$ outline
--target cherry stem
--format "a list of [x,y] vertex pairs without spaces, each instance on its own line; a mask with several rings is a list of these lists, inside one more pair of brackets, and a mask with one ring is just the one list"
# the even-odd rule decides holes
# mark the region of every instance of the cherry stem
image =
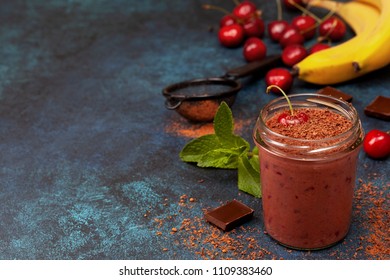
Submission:
[[336,20],[333,20],[331,27],[328,31],[324,36],[318,38],[318,40],[322,40],[321,41],[326,39],[330,40],[329,37],[329,36],[334,30],[336,28],[337,22]]
[[276,88],[283,94],[286,99],[289,106],[290,112],[291,112],[291,116],[295,115],[294,114],[293,108],[291,102],[288,97],[287,95],[279,86],[275,85],[271,85],[267,87],[266,92],[268,94],[272,88]]
[[326,20],[332,16],[336,13],[336,10],[330,10],[328,14],[327,12],[327,16],[326,14],[320,21],[322,22]]
[[242,3],[238,0],[233,0],[233,1],[235,5],[239,5]]
[[332,41],[327,37],[321,36],[319,36],[316,41],[318,42],[316,43],[324,43],[322,42],[327,41],[327,44],[330,45],[331,45]]
[[282,9],[281,0],[276,0],[277,8],[277,20],[280,21],[282,20]]
[[294,0],[289,0],[288,2],[295,7],[301,11],[305,14],[306,14],[314,18],[317,22],[321,22],[321,19],[319,18],[314,14],[307,9],[306,9],[300,5],[294,2]]
[[226,15],[230,14],[230,12],[223,8],[216,6],[207,4],[203,4],[205,5],[202,5],[202,8],[206,10],[216,10],[226,14]]

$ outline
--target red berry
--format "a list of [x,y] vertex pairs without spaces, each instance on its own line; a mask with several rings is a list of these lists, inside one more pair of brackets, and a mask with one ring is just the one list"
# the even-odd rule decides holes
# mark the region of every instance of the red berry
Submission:
[[264,21],[260,18],[257,15],[256,17],[252,17],[247,20],[242,24],[244,31],[245,35],[248,37],[261,37],[263,36],[265,27],[264,26]]
[[304,6],[304,4],[302,0],[283,0],[285,5],[288,9],[294,10],[298,10],[297,9],[293,4],[290,3],[293,2],[299,5],[300,6]]
[[305,40],[305,39],[303,36],[295,27],[290,26],[285,29],[285,30],[282,34],[279,41],[280,44],[283,48],[287,46],[287,45],[296,44],[303,44]]
[[256,6],[253,2],[249,1],[243,1],[234,8],[233,11],[234,16],[239,19],[245,20],[252,16],[256,14],[257,10]]
[[259,38],[255,37],[250,37],[252,38],[247,39],[244,45],[243,52],[244,58],[249,62],[263,59],[266,55],[267,48],[264,42]]
[[314,37],[316,32],[316,20],[312,17],[308,15],[301,15],[294,17],[291,23],[292,26],[299,30],[306,40],[310,39]]
[[301,112],[296,115],[291,115],[287,113],[283,113],[279,115],[278,120],[278,122],[286,126],[291,125],[295,125],[307,122],[308,121],[308,117],[305,113]]
[[374,129],[367,133],[367,134],[364,139],[363,143],[363,147],[366,153],[371,157],[375,159],[385,158],[386,157],[390,155],[390,135],[387,133],[377,129]]
[[312,54],[319,51],[330,48],[330,45],[328,44],[321,43],[317,43],[315,44],[311,47],[311,48],[309,52],[309,54]]
[[287,66],[292,66],[304,59],[307,55],[307,51],[302,45],[292,44],[294,45],[289,45],[284,48],[282,54],[282,59],[283,63]]
[[240,24],[233,24],[231,25],[222,27],[219,31],[218,36],[220,42],[223,46],[230,47],[236,47],[240,45],[243,41],[244,37],[244,31]]
[[223,16],[220,21],[220,27],[227,26],[237,23],[235,18],[233,18],[235,17],[229,14],[228,14],[224,16]]
[[275,41],[279,41],[282,34],[289,25],[289,24],[287,21],[283,20],[277,20],[270,22],[268,25],[268,33],[271,39]]
[[[265,79],[267,87],[271,85],[275,85],[279,87],[283,90],[285,91],[289,91],[293,83],[293,78],[291,74],[288,69],[282,68],[276,68],[269,70],[266,75]],[[279,89],[274,88],[270,89],[275,93],[280,93]]]
[[319,27],[319,34],[324,37],[328,38],[334,41],[338,41],[342,39],[345,36],[346,32],[346,26],[344,22],[339,18],[334,16],[332,16],[321,23]]

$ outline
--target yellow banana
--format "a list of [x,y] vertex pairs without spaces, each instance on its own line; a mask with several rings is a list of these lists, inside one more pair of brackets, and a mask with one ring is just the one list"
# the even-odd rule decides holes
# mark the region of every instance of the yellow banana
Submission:
[[374,6],[369,5],[355,1],[345,2],[339,2],[327,0],[313,0],[309,2],[310,6],[322,8],[332,11],[339,15],[351,28],[355,33],[357,35],[361,34],[368,27],[367,22],[376,22],[380,15],[380,9]]
[[[337,6],[337,9],[343,11],[338,14],[347,22],[353,22],[355,31],[357,35],[351,39],[337,46],[312,54],[294,66],[295,71],[298,72],[298,78],[305,81],[321,85],[334,84],[350,80],[387,65],[390,61],[390,43],[389,39],[390,31],[390,0],[358,0],[354,2],[341,3],[336,1],[335,4],[328,3],[334,1],[326,0],[313,0],[308,3],[314,6],[315,3],[323,2],[323,5],[333,9]],[[360,17],[361,24],[356,23],[355,11]],[[353,3],[357,3],[365,5],[357,5],[343,6]]]
[[390,0],[356,0],[362,3],[374,5],[381,10],[381,14],[374,29],[369,33],[367,37],[367,41],[363,48],[360,49],[360,53],[354,57],[354,62],[355,68],[359,69],[359,73],[365,73],[384,67],[390,63]]
[[370,5],[371,5],[379,9],[381,9],[384,1],[385,3],[386,1],[387,0],[382,1],[384,0],[354,0],[354,1],[367,4]]

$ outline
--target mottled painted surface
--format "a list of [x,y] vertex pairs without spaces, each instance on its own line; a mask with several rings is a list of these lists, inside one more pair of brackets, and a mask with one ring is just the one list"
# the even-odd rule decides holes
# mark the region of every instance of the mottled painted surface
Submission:
[[[238,191],[235,171],[203,169],[181,162],[178,156],[180,150],[189,139],[173,128],[173,124],[189,129],[199,128],[183,119],[174,112],[165,109],[161,89],[170,83],[192,78],[222,75],[227,69],[244,64],[240,49],[226,49],[219,46],[215,32],[208,31],[210,26],[216,27],[221,14],[200,9],[203,1],[183,1],[67,0],[33,1],[9,0],[0,2],[0,259],[201,259],[195,251],[181,245],[185,236],[169,233],[172,227],[179,227],[183,219],[202,217],[204,209],[218,206],[231,199],[239,199],[256,210],[254,219],[243,228],[237,230],[240,235],[255,237],[261,246],[272,253],[263,258],[312,259],[367,258],[362,249],[354,256],[361,237],[371,233],[361,223],[367,219],[364,211],[355,212],[351,230],[346,240],[332,248],[316,252],[289,251],[278,245],[262,232],[261,201]],[[390,67],[385,68],[355,81],[337,86],[352,95],[365,129],[377,128],[387,130],[390,123],[364,116],[363,109],[378,94],[390,96]],[[264,78],[249,79],[232,108],[236,121],[246,124],[239,132],[250,141],[250,135],[258,110],[275,96],[264,94]],[[365,182],[370,181],[388,194],[389,161],[373,161],[361,153],[358,177]],[[267,21],[276,17],[272,1],[255,1],[268,12],[263,15]],[[292,92],[318,90],[318,86],[297,82]],[[196,198],[196,202],[183,206],[178,202],[183,194]],[[209,3],[231,8],[232,2],[214,0]],[[266,39],[271,54],[279,51],[279,47]],[[244,228],[258,230],[258,234],[251,233]]]

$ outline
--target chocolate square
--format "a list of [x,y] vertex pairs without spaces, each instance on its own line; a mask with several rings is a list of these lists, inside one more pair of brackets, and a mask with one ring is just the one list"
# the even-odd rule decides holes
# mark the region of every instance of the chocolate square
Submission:
[[388,97],[381,96],[377,96],[369,105],[365,107],[364,112],[367,116],[369,116],[389,121],[390,119],[390,98]]
[[215,209],[205,213],[205,217],[207,221],[213,224],[221,229],[225,231],[229,231],[238,226],[250,220],[253,216],[254,210],[242,203],[236,200],[234,200],[222,206],[215,208]]
[[344,92],[333,87],[327,86],[317,91],[317,93],[334,97],[338,99],[341,99],[345,101],[350,102],[352,101],[352,96]]

